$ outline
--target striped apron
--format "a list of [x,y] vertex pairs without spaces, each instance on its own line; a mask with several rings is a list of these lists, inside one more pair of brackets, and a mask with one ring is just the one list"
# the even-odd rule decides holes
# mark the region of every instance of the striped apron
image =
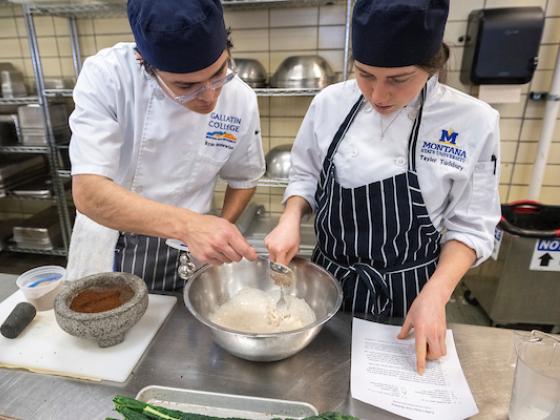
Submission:
[[183,288],[184,284],[184,280],[180,279],[178,275],[179,257],[180,251],[170,247],[165,244],[165,239],[161,238],[121,232],[116,245],[114,264],[114,271],[132,273],[143,279],[150,291],[175,291]]
[[365,101],[361,95],[337,131],[325,157],[315,196],[317,207],[315,226],[317,241],[312,258],[314,262],[324,267],[340,281],[344,293],[343,310],[380,320],[405,317],[413,301],[435,270],[440,251],[440,234],[433,225],[426,209],[416,174],[416,146],[426,92],[425,87],[421,94],[421,104],[410,134],[408,144],[408,168],[406,172],[380,181],[354,188],[344,188],[337,183],[333,158],[336,151]]

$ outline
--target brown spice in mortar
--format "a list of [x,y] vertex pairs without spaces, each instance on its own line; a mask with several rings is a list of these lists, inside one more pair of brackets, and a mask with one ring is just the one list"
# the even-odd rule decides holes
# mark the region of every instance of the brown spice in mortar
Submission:
[[72,299],[70,306],[70,309],[76,312],[87,313],[95,313],[107,311],[115,308],[125,303],[131,299],[134,294],[133,290],[129,286],[123,285],[124,286],[110,287],[93,287],[85,289]]

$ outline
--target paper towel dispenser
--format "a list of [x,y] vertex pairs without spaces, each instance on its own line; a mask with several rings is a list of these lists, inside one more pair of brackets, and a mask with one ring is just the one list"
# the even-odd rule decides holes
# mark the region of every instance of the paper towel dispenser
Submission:
[[544,25],[544,11],[539,7],[518,7],[514,8],[502,8],[474,10],[469,15],[465,45],[462,62],[461,81],[466,84],[523,84],[530,81],[537,66],[538,58],[538,51]]

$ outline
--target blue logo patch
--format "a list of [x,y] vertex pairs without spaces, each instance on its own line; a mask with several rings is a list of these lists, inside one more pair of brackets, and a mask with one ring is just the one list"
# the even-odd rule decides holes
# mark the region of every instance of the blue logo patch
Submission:
[[457,139],[460,134],[452,129],[442,129],[438,142],[426,140],[424,140],[421,148],[420,159],[423,161],[431,163],[438,163],[442,165],[452,167],[461,171],[465,168],[463,165],[467,159],[467,151],[457,145]]
[[441,136],[439,140],[439,142],[455,145],[456,145],[457,138],[459,134],[460,133],[456,132],[452,129],[447,130],[443,129],[441,131]]

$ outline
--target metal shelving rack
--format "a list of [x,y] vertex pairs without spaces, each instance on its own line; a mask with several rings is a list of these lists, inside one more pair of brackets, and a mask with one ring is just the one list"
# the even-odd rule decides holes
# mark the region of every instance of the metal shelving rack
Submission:
[[[313,96],[320,92],[320,89],[310,88],[291,88],[287,89],[279,88],[254,88],[255,93],[259,96],[271,97],[274,96]],[[46,89],[44,92],[45,96],[50,98],[71,97],[73,92],[72,89]]]
[[[93,0],[89,3],[73,3],[54,0],[52,4],[37,4],[31,3],[23,5],[23,13],[29,40],[29,45],[38,95],[33,97],[10,99],[0,99],[0,105],[20,105],[37,103],[42,107],[45,124],[46,146],[1,146],[0,152],[13,153],[43,153],[48,156],[54,193],[53,201],[57,204],[64,248],[52,250],[25,249],[12,246],[6,248],[12,251],[66,256],[70,240],[72,225],[63,182],[70,178],[70,171],[60,168],[58,158],[58,146],[55,142],[49,111],[49,100],[55,98],[72,97],[72,89],[45,89],[43,72],[34,20],[34,16],[43,15],[66,17],[68,21],[74,69],[77,76],[82,68],[76,20],[85,17],[98,17],[121,16],[126,13],[126,2],[121,0]],[[225,9],[247,9],[263,7],[301,7],[333,4],[342,2],[346,4],[343,81],[348,78],[350,19],[353,0],[221,0]],[[283,96],[314,96],[320,89],[288,89],[262,88],[254,90],[258,96],[274,97]],[[259,186],[285,188],[287,181],[265,178],[260,179]]]
[[41,154],[45,154],[49,152],[48,146],[30,146],[20,145],[18,146],[0,146],[0,153],[24,153]]
[[0,105],[21,105],[34,104],[38,101],[37,97],[33,96],[34,97],[28,97],[6,98],[0,98]]
[[49,255],[60,256],[67,256],[67,250],[63,248],[64,249],[46,249],[24,248],[11,245],[7,245],[5,249],[12,252],[26,253],[37,254]]
[[[126,11],[126,2],[118,0],[93,0],[88,3],[74,3],[54,0],[52,3],[48,4],[31,3],[30,10],[33,14],[40,15],[49,15],[63,17],[102,17],[123,15]],[[334,4],[342,0],[222,0],[222,4],[225,9],[249,9],[267,7],[305,7]]]
[[32,11],[30,5],[23,5],[23,12],[28,38],[30,53],[34,72],[37,91],[37,103],[41,106],[44,121],[45,135],[47,142],[47,155],[49,163],[54,199],[57,208],[63,243],[63,248],[51,250],[30,249],[15,247],[8,247],[9,250],[20,252],[34,252],[43,254],[58,255],[66,255],[69,245],[72,226],[69,209],[66,197],[64,183],[58,175],[59,166],[58,146],[55,139],[49,109],[50,105],[48,99],[45,95],[43,68],[41,62],[37,35]]
[[72,97],[73,91],[72,89],[45,89],[43,94],[47,97],[51,98],[62,97]]
[[47,156],[54,197],[42,198],[23,197],[9,194],[7,196],[23,200],[47,201],[55,204],[58,211],[63,243],[63,248],[47,249],[23,248],[13,245],[8,245],[5,249],[15,252],[32,253],[50,255],[65,256],[69,245],[71,228],[71,223],[64,183],[58,175],[59,167],[59,145],[55,143],[49,111],[49,104],[44,91],[44,81],[39,52],[37,36],[33,19],[33,14],[29,5],[23,5],[23,14],[26,27],[37,91],[37,96],[14,98],[0,98],[0,106],[15,106],[31,104],[39,104],[42,110],[45,129],[45,137],[48,143],[44,146],[30,146],[26,145],[0,146],[0,153],[19,153],[42,154]]
[[[98,17],[121,16],[126,13],[126,2],[119,0],[94,0],[90,3],[66,3],[59,1],[52,4],[30,4],[27,9],[31,15],[48,15],[69,18],[71,44],[75,70],[79,74],[81,63],[76,24],[76,19],[82,17]],[[329,5],[341,3],[346,4],[344,52],[343,80],[347,80],[348,74],[350,35],[350,22],[353,0],[221,0],[225,9],[235,10],[268,7],[303,7]],[[321,89],[294,89],[260,88],[254,90],[258,96],[315,96]],[[50,89],[44,91],[44,97],[72,97],[72,89]]]

